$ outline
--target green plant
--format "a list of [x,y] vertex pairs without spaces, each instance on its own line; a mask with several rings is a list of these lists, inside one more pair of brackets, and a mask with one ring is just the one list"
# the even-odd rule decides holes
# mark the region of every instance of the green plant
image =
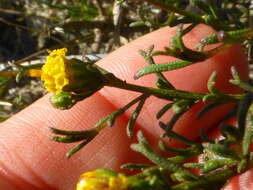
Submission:
[[[132,84],[124,81],[98,66],[90,60],[84,61],[66,58],[61,49],[51,52],[45,65],[32,68],[28,66],[21,66],[16,74],[20,75],[41,76],[47,89],[55,94],[51,100],[54,106],[63,109],[68,109],[80,101],[88,97],[105,86],[113,87],[141,93],[138,97],[99,121],[93,128],[83,131],[68,131],[52,128],[52,132],[57,135],[52,138],[58,142],[64,143],[81,142],[66,154],[69,158],[88,143],[107,126],[113,126],[116,120],[132,106],[138,104],[130,117],[127,127],[127,134],[130,138],[134,136],[133,130],[137,119],[147,99],[151,96],[171,101],[156,114],[158,119],[170,109],[174,112],[168,123],[160,121],[159,125],[164,132],[163,137],[177,140],[185,144],[185,148],[176,149],[166,146],[164,142],[159,143],[161,149],[175,154],[174,156],[166,157],[157,154],[152,148],[142,132],[137,132],[138,142],[130,147],[146,157],[155,165],[129,164],[122,167],[133,170],[142,169],[139,173],[132,176],[127,176],[123,174],[119,174],[106,170],[96,170],[82,176],[78,185],[78,190],[85,189],[138,189],[218,189],[231,177],[241,173],[252,167],[252,158],[250,150],[252,139],[252,86],[248,81],[244,81],[240,75],[235,67],[231,68],[232,76],[231,83],[246,91],[246,93],[231,94],[220,91],[216,86],[217,74],[214,70],[207,83],[208,93],[191,92],[177,89],[169,82],[162,72],[175,70],[194,65],[207,60],[222,52],[233,48],[235,44],[242,44],[251,59],[251,43],[252,35],[250,5],[250,1],[238,1],[236,7],[232,1],[203,1],[199,0],[185,1],[170,1],[148,0],[146,1],[157,6],[167,13],[165,21],[158,23],[149,19],[142,14],[140,22],[134,22],[133,26],[150,24],[155,28],[166,25],[177,26],[176,33],[171,39],[171,45],[157,52],[152,45],[146,50],[139,50],[148,65],[133,75],[135,79],[154,73],[157,77],[155,88]],[[223,127],[224,140],[210,140],[206,133],[202,133],[202,143],[195,142],[175,132],[173,128],[176,122],[201,101],[208,103],[198,115],[199,119],[218,106],[231,103],[239,103],[237,109],[238,127]],[[188,48],[185,44],[183,38],[202,22],[218,31],[203,39],[198,45],[196,49]],[[178,59],[177,61],[156,64],[153,57],[160,56],[171,56]],[[205,163],[193,163],[188,160],[202,154],[205,158]],[[56,69],[49,67],[50,63],[61,63],[62,67]],[[201,174],[197,175],[186,168],[198,168]],[[216,47],[205,51],[205,47],[216,43]],[[189,8],[195,8],[200,14],[192,13]],[[242,67],[247,67],[246,62],[242,61]],[[243,8],[249,11],[244,15]],[[189,24],[185,28],[183,24]],[[241,51],[241,46],[237,49]],[[96,76],[94,79],[91,75]]]

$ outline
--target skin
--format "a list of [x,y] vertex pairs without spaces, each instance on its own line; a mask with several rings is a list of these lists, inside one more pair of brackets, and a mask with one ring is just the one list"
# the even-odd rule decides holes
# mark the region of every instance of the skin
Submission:
[[237,189],[249,190],[253,189],[253,180],[252,182],[253,176],[253,169],[251,169],[247,171],[240,175],[233,177],[227,185],[226,184],[224,188],[221,189],[224,190],[239,190]]
[[[143,162],[145,159],[140,155],[130,150],[129,145],[135,141],[135,139],[128,139],[126,135],[125,128],[130,112],[128,112],[118,120],[113,128],[106,128],[95,140],[90,143],[73,157],[68,160],[63,156],[74,144],[60,144],[49,140],[52,135],[48,127],[53,127],[68,130],[74,130],[87,129],[93,126],[99,119],[125,104],[138,94],[112,88],[104,88],[94,95],[79,103],[70,110],[64,111],[57,110],[52,107],[48,101],[49,95],[47,95],[36,102],[7,121],[1,124],[0,131],[0,189],[11,190],[62,190],[75,189],[75,184],[80,174],[86,171],[93,170],[97,168],[107,168],[119,171],[119,166],[124,163],[129,162]],[[232,65],[236,65],[242,77],[246,80],[248,73],[247,61],[240,46],[234,46],[206,61],[190,67],[166,73],[167,77],[177,89],[188,90],[199,92],[207,92],[206,83],[211,73],[215,70],[220,74],[217,80],[217,87],[221,90],[227,93],[237,93],[241,91],[227,82],[229,78],[231,78],[229,69]],[[175,29],[167,27],[147,35],[117,50],[98,63],[101,66],[109,71],[113,72],[116,76],[129,82],[149,86],[154,86],[152,81],[156,78],[152,75],[144,77],[135,82],[132,74],[145,65],[145,60],[136,52],[140,49],[145,49],[153,43],[156,50],[161,49],[169,44],[169,39],[175,34]],[[199,120],[195,120],[195,115],[202,105],[197,105],[179,121],[175,127],[175,130],[192,139],[196,138],[200,128],[209,128],[217,123],[231,107],[232,105],[224,106],[210,112],[211,117],[206,116]],[[156,144],[158,138],[161,133],[154,114],[167,102],[151,97],[147,102],[138,120],[137,129],[141,129],[151,142],[152,144]],[[205,36],[213,32],[211,28],[201,25],[184,38],[188,47],[193,47]],[[174,58],[162,56],[156,58],[156,62],[166,62],[174,60]],[[172,114],[168,112],[162,120],[167,121]],[[167,142],[174,146],[178,142]]]

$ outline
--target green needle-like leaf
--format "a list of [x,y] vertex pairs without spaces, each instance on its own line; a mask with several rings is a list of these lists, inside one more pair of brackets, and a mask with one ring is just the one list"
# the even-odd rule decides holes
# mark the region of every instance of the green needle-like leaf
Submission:
[[214,170],[218,168],[224,167],[225,166],[229,166],[235,164],[236,162],[235,160],[227,159],[211,159],[213,160],[209,160],[204,163],[202,170],[203,173],[206,173]]
[[184,172],[190,177],[194,179],[198,178],[197,177],[196,175],[178,165],[173,162],[166,159],[166,158],[159,155],[154,152],[150,146],[148,142],[141,131],[139,131],[137,135],[138,139],[138,144],[132,144],[131,147],[134,151],[139,152],[149,159],[149,160],[158,165],[165,170],[167,170],[173,172],[177,172],[181,171]]
[[213,188],[211,189],[216,189],[214,186],[218,186],[217,189],[222,186],[225,182],[223,182],[230,178],[233,174],[233,173],[234,172],[229,169],[225,169],[223,170],[219,170],[217,171],[204,176],[201,176],[198,180],[190,181],[186,181],[180,184],[172,186],[170,189],[173,190],[185,190],[202,189],[202,188],[207,189],[209,187]]
[[219,93],[219,92],[215,87],[217,75],[217,73],[215,70],[210,76],[208,80],[207,87],[210,92],[214,94]]
[[132,138],[133,134],[133,129],[136,121],[145,103],[145,100],[148,98],[146,97],[145,97],[141,100],[140,101],[135,110],[132,114],[130,119],[129,120],[129,121],[126,128],[127,134],[128,137],[131,138]]
[[196,119],[200,119],[207,113],[209,113],[207,112],[223,104],[219,103],[215,103],[217,102],[208,104],[202,108],[199,112],[196,117]]
[[204,165],[200,163],[186,163],[185,162],[184,167],[188,168],[192,168],[201,169],[205,166]]
[[158,144],[160,149],[164,151],[173,153],[182,154],[188,154],[192,152],[192,148],[173,148],[166,146],[166,145],[163,141],[159,141],[159,142]]
[[[177,139],[178,140],[182,142],[187,145],[198,145],[197,143],[186,138],[171,130],[167,130],[165,134],[166,135],[171,138]],[[166,130],[167,127],[166,124],[162,123],[164,122],[159,122],[159,126],[163,129]]]
[[248,111],[252,101],[253,101],[253,97],[252,93],[248,92],[249,93],[246,93],[242,101],[239,102],[239,104],[237,112],[237,121],[239,130],[243,133],[245,128],[246,118]]
[[205,151],[207,151],[211,153],[213,157],[217,156],[226,158],[236,160],[240,160],[240,157],[236,151],[231,149],[228,147],[224,145],[220,144],[205,143],[203,144]]
[[161,108],[163,109],[160,109],[156,115],[156,118],[159,119],[160,118],[172,107],[173,103],[170,103],[166,104],[166,105]]
[[242,145],[243,156],[247,157],[245,158],[248,159],[249,159],[250,153],[250,147],[252,143],[253,135],[253,105],[251,104],[247,114],[245,130],[243,138]]
[[237,70],[233,65],[231,68],[231,73],[233,77],[234,78],[229,80],[229,82],[232,84],[236,85],[245,90],[253,93],[253,89],[252,85],[251,85],[247,82],[242,81]]
[[96,123],[95,127],[97,128],[102,127],[104,127],[105,124],[108,124],[109,127],[113,126],[116,120],[120,115],[124,114],[126,110],[130,108],[132,106],[139,101],[143,99],[143,97],[146,97],[146,95],[141,95],[134,99],[130,102],[121,108],[117,110],[103,118],[97,123]]
[[87,144],[91,141],[84,141],[72,149],[68,152],[66,153],[66,157],[69,158],[72,156]]
[[[144,50],[139,50],[140,55],[144,56],[143,57],[149,65],[154,65],[155,63],[154,58],[153,60],[152,54],[154,49],[154,45],[150,45],[152,46],[148,47],[147,52],[143,51]],[[156,75],[158,79],[157,81],[157,85],[160,89],[160,87],[164,87],[170,89],[174,89],[173,85],[169,82],[163,74],[159,72],[157,72]]]
[[129,164],[125,164],[120,167],[122,169],[128,169],[132,171],[138,169],[143,169],[151,167],[149,165],[141,164],[127,163]]
[[196,49],[200,51],[204,51],[203,50],[206,45],[215,44],[219,42],[219,38],[218,38],[217,34],[212,34],[208,36],[202,39],[201,39],[200,43],[196,46]]
[[89,136],[95,133],[96,130],[94,129],[89,130],[77,131],[68,131],[55,128],[51,128],[49,129],[53,132],[52,133],[60,135],[72,135],[72,136],[76,135]]
[[62,137],[56,136],[52,137],[52,141],[53,140],[57,142],[64,143],[71,143],[78,142],[82,140],[83,140],[87,139],[85,137],[80,135],[81,136],[76,135],[74,136],[70,136]]
[[145,75],[147,75],[153,73],[169,71],[174,70],[188,66],[193,64],[193,62],[185,61],[176,61],[174,62],[164,63],[152,65],[147,66],[141,69],[134,75],[134,79],[137,79]]

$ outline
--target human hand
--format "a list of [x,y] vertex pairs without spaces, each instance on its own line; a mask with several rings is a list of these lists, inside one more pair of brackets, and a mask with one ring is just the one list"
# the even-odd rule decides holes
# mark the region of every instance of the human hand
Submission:
[[[64,155],[73,145],[67,145],[59,144],[50,140],[51,134],[49,127],[59,128],[67,130],[81,130],[90,128],[100,119],[123,105],[136,96],[136,93],[129,92],[118,89],[106,87],[94,95],[77,104],[72,109],[65,111],[55,110],[48,101],[49,95],[47,95],[2,124],[0,130],[0,169],[0,189],[7,190],[31,190],[35,189],[52,190],[65,190],[74,189],[80,173],[98,168],[108,168],[118,171],[121,164],[128,162],[144,162],[144,158],[140,155],[130,150],[129,145],[136,141],[133,139],[128,139],[125,131],[126,121],[130,114],[128,111],[121,119],[117,121],[114,127],[106,129],[84,148],[70,159],[68,161]],[[218,88],[227,93],[237,93],[241,91],[229,84],[231,65],[236,65],[243,78],[248,75],[246,60],[240,47],[235,46],[202,63],[167,73],[166,75],[176,88],[198,92],[203,92],[207,91],[206,86],[207,81],[210,75],[214,70],[218,71],[218,75],[217,82]],[[145,65],[145,61],[138,53],[138,49],[145,49],[154,43],[156,49],[161,49],[169,44],[169,40],[174,34],[175,30],[167,27],[143,37],[119,49],[102,60],[98,64],[109,71],[113,73],[118,77],[127,81],[144,85],[149,86],[153,85],[154,80],[154,76],[147,76],[137,81],[133,81],[133,74]],[[203,128],[207,129],[216,124],[232,106],[227,105],[211,111],[212,118],[204,116],[201,120],[195,120],[195,115],[201,107],[200,105],[194,107],[176,124],[175,129],[182,134],[189,138],[193,139],[197,137],[199,129]],[[164,103],[164,101],[151,97],[147,102],[138,120],[138,124],[137,128],[141,128],[152,142],[156,143],[161,131],[158,126],[155,114]],[[189,47],[193,47],[204,37],[214,32],[205,26],[200,26],[195,29],[186,37],[185,42]],[[156,61],[159,62],[165,62],[172,61],[172,58],[159,56]],[[169,118],[170,112],[164,117]]]

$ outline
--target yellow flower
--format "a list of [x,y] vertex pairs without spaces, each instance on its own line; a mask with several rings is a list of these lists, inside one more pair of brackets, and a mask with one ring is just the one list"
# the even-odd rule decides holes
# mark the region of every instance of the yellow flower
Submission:
[[72,107],[75,103],[84,99],[90,96],[99,90],[105,85],[104,80],[104,71],[102,70],[94,64],[92,64],[73,58],[68,60],[65,55],[66,55],[67,49],[63,48],[50,51],[48,56],[47,56],[45,64],[42,66],[41,70],[32,68],[26,70],[26,75],[33,77],[41,77],[41,81],[42,80],[47,91],[55,94],[55,96],[51,99],[54,106],[61,109],[68,109]]
[[67,49],[65,48],[61,48],[63,49],[59,49],[51,51],[49,55],[47,57],[46,62],[43,66],[41,70],[41,80],[44,81],[44,85],[47,90],[47,91],[51,92],[55,94],[59,94],[65,86],[69,84],[69,80],[68,75],[66,71],[66,63],[67,65],[69,61],[65,56]]
[[100,170],[96,170],[82,174],[76,188],[76,190],[127,190],[127,177],[121,174],[116,174],[113,172],[109,170],[103,169],[98,169]]

